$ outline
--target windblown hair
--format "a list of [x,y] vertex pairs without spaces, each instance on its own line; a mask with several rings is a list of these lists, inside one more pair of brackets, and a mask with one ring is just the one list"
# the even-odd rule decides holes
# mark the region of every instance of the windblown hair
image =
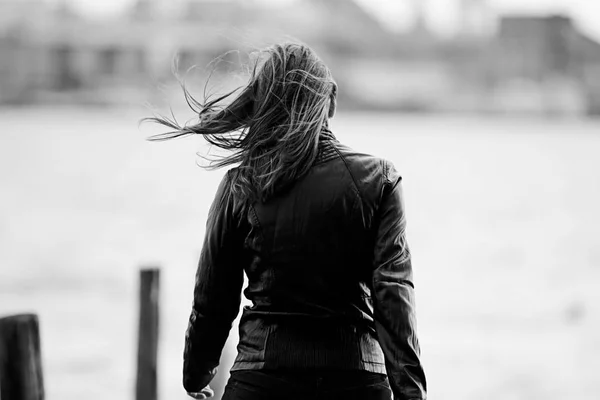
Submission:
[[183,85],[185,98],[191,109],[199,115],[199,121],[193,125],[181,126],[173,119],[158,117],[146,119],[168,127],[174,130],[153,136],[148,140],[158,141],[196,134],[202,135],[209,143],[222,149],[231,151],[229,155],[213,160],[208,168],[218,168],[239,163],[239,172],[232,183],[232,193],[244,201],[265,201],[307,173],[317,157],[319,136],[322,130],[327,128],[327,121],[335,112],[337,86],[328,68],[312,50],[304,44],[286,43],[261,50],[253,67],[248,85],[203,103],[197,101]]

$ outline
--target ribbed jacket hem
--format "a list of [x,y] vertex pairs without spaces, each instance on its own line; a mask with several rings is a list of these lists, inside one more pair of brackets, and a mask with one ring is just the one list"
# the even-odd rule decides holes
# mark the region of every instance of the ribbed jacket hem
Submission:
[[269,324],[263,320],[258,330],[263,336],[264,340],[259,346],[260,340],[256,340],[257,329],[250,330],[242,329],[241,332],[253,332],[250,336],[241,335],[238,347],[238,354],[231,370],[286,369],[305,370],[310,369],[347,370],[362,370],[375,373],[386,374],[385,361],[382,349],[373,335],[367,327],[360,329],[353,325],[345,323],[328,322],[321,320],[288,321]]
[[[344,368],[350,370],[361,370],[381,374],[387,374],[385,364],[377,363],[363,362],[363,364],[359,365],[354,368]],[[236,371],[249,370],[261,370],[265,369],[265,363],[256,361],[250,362],[243,362],[235,362],[230,370],[232,372]],[[303,369],[317,369],[320,368],[315,366],[311,367],[305,366]],[[326,367],[319,367],[324,369]]]

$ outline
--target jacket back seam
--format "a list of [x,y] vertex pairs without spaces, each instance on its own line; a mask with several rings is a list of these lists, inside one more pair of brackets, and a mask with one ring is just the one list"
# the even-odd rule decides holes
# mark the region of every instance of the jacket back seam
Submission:
[[252,217],[255,223],[258,228],[261,235],[263,235],[263,230],[257,214],[255,209],[253,205],[250,205],[250,210],[252,213]]

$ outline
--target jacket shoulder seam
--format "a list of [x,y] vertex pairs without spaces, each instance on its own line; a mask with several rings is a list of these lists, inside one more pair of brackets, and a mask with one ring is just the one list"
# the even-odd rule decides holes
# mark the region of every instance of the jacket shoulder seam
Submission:
[[336,146],[333,147],[335,151],[344,163],[345,167],[349,174],[352,180],[354,187],[355,191],[358,195],[361,201],[364,201],[364,198],[357,182],[355,177],[350,168],[345,157],[344,157]]
[[383,165],[383,178],[384,184],[386,183],[390,183],[389,176],[389,164],[385,159],[381,159],[381,161]]

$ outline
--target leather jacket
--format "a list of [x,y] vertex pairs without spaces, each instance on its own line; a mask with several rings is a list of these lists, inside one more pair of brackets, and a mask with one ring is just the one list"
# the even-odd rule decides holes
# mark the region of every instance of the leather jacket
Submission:
[[239,311],[245,272],[249,282],[243,293],[253,304],[244,308],[240,321],[238,352],[232,370],[298,368],[355,369],[387,374],[395,399],[426,399],[426,382],[416,330],[415,300],[411,258],[405,235],[405,215],[400,175],[389,161],[355,151],[339,142],[328,130],[321,134],[317,160],[307,174],[284,191],[266,202],[240,206],[230,191],[230,184],[237,172],[235,168],[227,172],[220,185],[210,210],[195,283],[193,306],[186,335],[184,355],[184,387],[189,392],[199,391],[214,377],[226,339]]

